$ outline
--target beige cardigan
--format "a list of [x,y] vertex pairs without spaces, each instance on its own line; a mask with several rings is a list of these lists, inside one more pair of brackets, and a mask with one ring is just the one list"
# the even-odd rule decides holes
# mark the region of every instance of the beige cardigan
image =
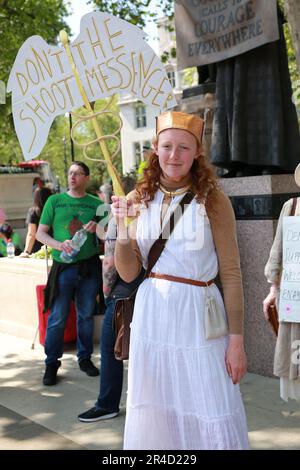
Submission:
[[[292,348],[292,343],[295,341],[300,340],[300,323],[280,322],[278,336],[276,344],[274,360],[274,375],[281,377],[285,377],[290,380],[294,380],[300,378],[300,365],[292,362],[292,356],[296,351],[299,346],[295,342],[296,348]],[[289,216],[291,212],[293,199],[290,199],[283,205],[278,222],[276,233],[268,261],[265,267],[265,275],[268,281],[269,282],[279,285],[282,271],[282,252],[283,248],[282,243],[282,225],[284,216]],[[297,198],[297,204],[295,213],[295,217],[300,215],[300,198]],[[277,298],[277,306],[278,308],[279,298]]]
[[[227,314],[230,334],[243,334],[244,302],[239,253],[236,235],[236,226],[234,213],[229,199],[223,192],[219,190],[214,199],[213,210],[207,208],[207,214],[209,218],[218,259],[219,267],[219,274],[224,296],[225,307]],[[130,240],[126,243],[120,243],[117,239],[115,254],[115,262],[118,273],[125,281],[130,282],[137,276],[140,271],[142,264],[138,246],[135,237],[136,224],[130,224]],[[134,193],[129,194],[134,199]]]

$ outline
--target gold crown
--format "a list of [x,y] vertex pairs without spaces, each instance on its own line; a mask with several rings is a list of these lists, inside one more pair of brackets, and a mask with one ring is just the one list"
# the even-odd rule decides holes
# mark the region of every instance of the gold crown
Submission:
[[187,131],[191,133],[196,138],[197,142],[201,145],[202,136],[204,125],[204,121],[197,115],[193,114],[189,114],[181,112],[170,111],[162,114],[156,117],[156,137],[161,132],[167,129],[175,128],[176,129],[182,129]]

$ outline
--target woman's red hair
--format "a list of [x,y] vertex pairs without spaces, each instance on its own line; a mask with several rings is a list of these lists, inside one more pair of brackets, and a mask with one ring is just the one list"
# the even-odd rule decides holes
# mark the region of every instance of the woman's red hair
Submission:
[[[196,196],[196,200],[200,203],[204,201],[208,194],[213,194],[218,188],[218,181],[213,168],[211,164],[207,162],[206,158],[199,153],[199,156],[194,161],[190,171],[191,181],[191,190]],[[157,154],[152,150],[147,157],[147,163],[144,169],[143,175],[136,185],[136,202],[144,202],[147,206],[149,202],[153,200],[159,185],[162,171],[159,165],[159,160]]]

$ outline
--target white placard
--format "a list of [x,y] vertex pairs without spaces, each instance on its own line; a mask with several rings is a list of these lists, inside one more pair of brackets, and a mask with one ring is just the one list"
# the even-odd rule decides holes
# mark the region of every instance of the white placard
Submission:
[[[146,33],[130,23],[103,12],[93,12],[82,17],[80,25],[80,33],[70,45],[70,49],[85,92],[90,102],[119,93],[128,93],[147,104],[155,106],[159,113],[177,105],[164,65],[144,39]],[[29,160],[38,156],[45,145],[50,128],[54,118],[82,105],[83,100],[76,83],[64,47],[51,46],[39,36],[32,36],[25,41],[19,50],[8,80],[7,91],[12,92],[12,105],[15,128],[25,159]]]
[[300,217],[295,217],[291,216],[283,218],[283,252],[282,256],[283,268],[280,289],[279,314],[279,320],[287,322],[300,322]]

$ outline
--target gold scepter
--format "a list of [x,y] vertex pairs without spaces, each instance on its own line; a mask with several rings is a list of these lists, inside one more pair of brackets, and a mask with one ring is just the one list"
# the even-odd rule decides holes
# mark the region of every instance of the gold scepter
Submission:
[[97,138],[96,140],[98,141],[103,155],[108,167],[108,171],[109,175],[112,180],[115,195],[120,196],[125,196],[120,177],[115,167],[112,162],[110,155],[105,142],[103,139],[104,135],[101,125],[97,120],[95,114],[84,89],[71,53],[68,42],[68,36],[65,30],[61,30],[59,34],[62,43],[66,51],[69,62],[79,90],[84,102],[86,108],[90,114],[89,118],[91,119]]

